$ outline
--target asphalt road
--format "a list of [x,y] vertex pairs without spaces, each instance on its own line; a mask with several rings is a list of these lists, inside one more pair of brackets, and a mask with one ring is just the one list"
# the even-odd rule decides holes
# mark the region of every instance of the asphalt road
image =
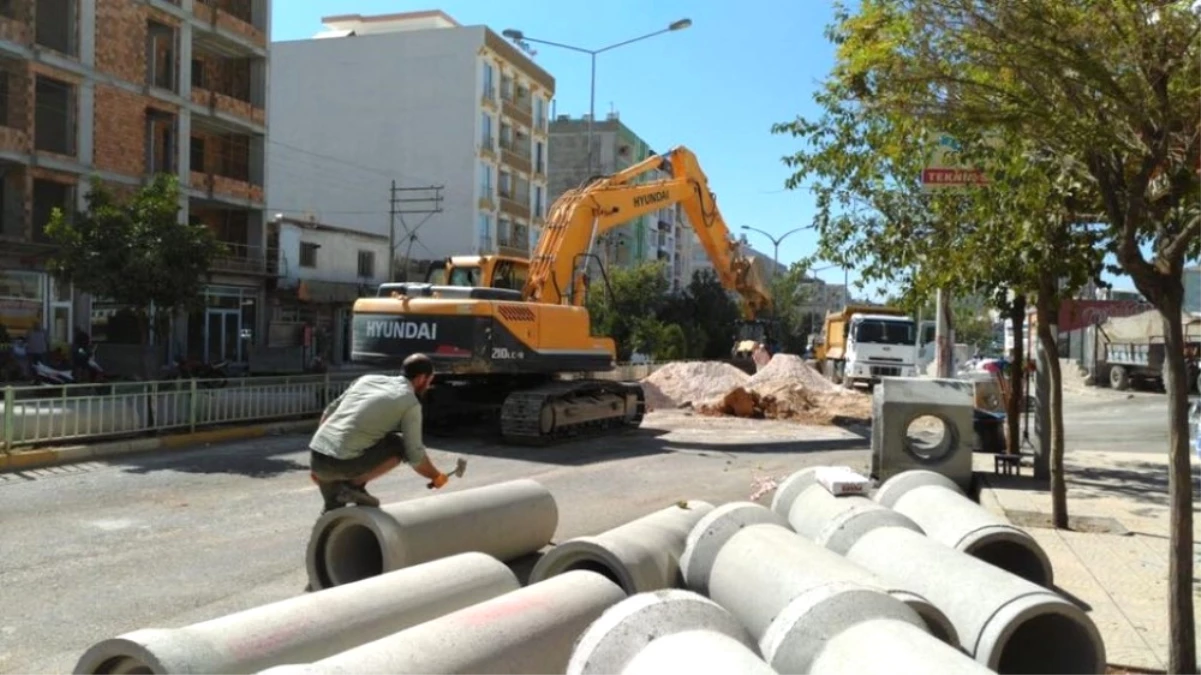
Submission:
[[[305,587],[304,550],[321,501],[307,474],[306,436],[288,436],[30,472],[24,475],[0,474],[0,552],[0,672],[70,672],[81,653],[96,641],[143,627],[176,627],[293,596]],[[834,428],[802,428],[790,423],[691,417],[674,412],[649,415],[642,430],[615,438],[536,450],[500,447],[480,442],[439,443],[430,438],[436,462],[448,470],[457,454],[469,458],[468,474],[448,491],[524,477],[538,479],[556,495],[561,515],[556,540],[599,532],[688,498],[719,502],[748,499],[757,478],[782,477],[809,464],[840,463],[867,469],[866,443],[860,435]],[[427,495],[423,480],[403,468],[372,485],[372,492],[387,502]]]
[[[1167,399],[1164,393],[1144,392],[1117,392],[1107,389],[1090,388],[1084,391],[1067,391],[1064,398],[1065,444],[1069,452],[1105,451],[1114,452],[1164,453],[1167,449],[1168,431]],[[1034,438],[1034,421],[1031,415],[1030,434]]]

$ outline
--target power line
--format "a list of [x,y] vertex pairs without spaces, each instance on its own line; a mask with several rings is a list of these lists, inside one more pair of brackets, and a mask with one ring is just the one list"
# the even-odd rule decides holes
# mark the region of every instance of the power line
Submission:
[[[417,230],[436,214],[442,212],[442,185],[431,185],[416,187],[400,187],[393,178],[389,194],[389,240],[388,275],[389,281],[395,281],[396,225],[398,218],[405,233],[405,239],[408,243],[404,259],[404,272],[407,280],[409,263],[413,245],[419,244],[428,251],[426,247],[417,240]],[[425,217],[411,230],[405,220],[405,215],[424,215]]]

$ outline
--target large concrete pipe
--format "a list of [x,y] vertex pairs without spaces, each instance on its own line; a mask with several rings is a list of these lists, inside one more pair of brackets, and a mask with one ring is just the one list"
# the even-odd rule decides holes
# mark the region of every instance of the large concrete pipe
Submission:
[[597,535],[580,537],[558,544],[544,554],[531,572],[530,582],[535,583],[570,570],[585,569],[601,573],[620,585],[629,595],[680,586],[679,562],[689,533],[698,520],[714,508],[711,504],[701,501],[688,501],[671,506]]
[[379,673],[406,674],[565,673],[576,639],[606,610],[627,597],[621,588],[603,576],[578,569],[443,616],[308,665],[282,666],[264,671],[273,675]]
[[75,673],[154,673],[159,675],[190,673],[251,673],[283,663],[307,662],[324,658],[460,609],[520,589],[520,584],[512,571],[501,562],[482,553],[465,553],[370,578],[362,581],[257,607],[230,615],[176,629],[143,629],[98,643],[86,651],[75,667]]
[[353,582],[390,571],[469,551],[483,552],[505,562],[537,551],[550,543],[558,524],[558,509],[552,494],[542,484],[524,479],[384,505],[378,508],[356,506],[333,510],[321,517],[315,524],[308,548],[306,563],[312,588],[316,590]]
[[[808,590],[835,582],[845,582],[886,593],[913,609],[933,637],[958,648],[958,638],[955,629],[945,614],[921,595],[902,588],[777,524],[750,525],[739,529],[710,526],[708,516],[696,528],[705,532],[685,554],[688,587],[695,589],[692,582],[708,579],[708,594],[732,612],[756,636],[762,636],[773,618],[794,598]],[[749,508],[723,514],[726,519],[745,521]],[[717,555],[708,558],[705,539],[710,539],[709,546],[717,549]],[[745,588],[739,595],[736,587],[740,584]],[[770,513],[765,507],[756,507]]]
[[1104,644],[1095,625],[1085,612],[1056,593],[922,535],[903,528],[880,528],[869,531],[848,550],[847,558],[930,600],[945,612],[956,627],[963,647],[980,663],[1000,673],[1104,673],[1106,668]]
[[772,510],[787,519],[789,525],[799,534],[836,553],[843,554],[866,532],[879,527],[901,527],[923,534],[921,527],[906,516],[874,502],[866,497],[854,495],[835,496],[816,481],[816,466],[793,473],[785,482],[772,503]]
[[681,570],[683,578],[688,588],[703,595],[708,595],[708,577],[717,555],[728,540],[742,528],[762,524],[787,525],[786,521],[772,511],[754,502],[729,502],[717,507],[700,519],[690,532],[686,540],[685,553],[681,558]]
[[955,482],[938,473],[926,470],[911,470],[896,475],[884,482],[874,496],[875,501],[908,517],[918,524],[932,539],[1045,587],[1053,587],[1053,568],[1049,558],[1037,541],[1026,532],[984,508],[964,495]]
[[[771,671],[755,652],[755,642],[740,623],[725,610],[708,598],[687,590],[667,589],[632,596],[609,609],[586,630],[577,642],[566,671],[567,675],[606,675],[629,672],[636,660],[638,672],[697,672],[762,673]],[[686,634],[693,637],[661,644],[668,638]],[[651,647],[656,645],[649,655],[642,655]]]

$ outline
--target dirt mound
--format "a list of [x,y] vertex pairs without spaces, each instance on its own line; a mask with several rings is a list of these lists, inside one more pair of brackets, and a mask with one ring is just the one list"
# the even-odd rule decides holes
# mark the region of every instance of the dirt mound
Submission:
[[764,387],[772,387],[782,384],[799,385],[809,391],[827,393],[841,391],[839,387],[824,377],[817,371],[805,363],[799,356],[791,354],[777,354],[749,380],[748,386],[753,389],[760,389]]
[[830,392],[815,392],[794,384],[779,383],[755,388],[737,387],[727,393],[720,402],[702,405],[699,409],[702,414],[721,416],[733,416],[756,419],[775,419],[796,421],[800,423],[822,425],[870,422],[872,412],[871,397],[860,393],[837,390]]
[[721,362],[696,361],[671,363],[659,369],[641,381],[645,394],[648,409],[669,409],[718,401],[733,389],[746,385],[751,376],[734,366]]

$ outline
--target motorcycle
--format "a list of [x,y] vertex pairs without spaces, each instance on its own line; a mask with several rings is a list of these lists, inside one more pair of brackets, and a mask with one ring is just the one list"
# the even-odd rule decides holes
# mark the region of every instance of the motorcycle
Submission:
[[201,388],[220,388],[227,386],[228,374],[228,361],[223,360],[214,364],[205,363],[192,360],[183,360],[176,358],[172,362],[167,374],[170,379],[190,379],[197,380],[197,386]]
[[76,382],[74,375],[70,370],[54,368],[44,361],[32,363],[32,372],[34,385],[43,386],[61,386],[75,384]]

